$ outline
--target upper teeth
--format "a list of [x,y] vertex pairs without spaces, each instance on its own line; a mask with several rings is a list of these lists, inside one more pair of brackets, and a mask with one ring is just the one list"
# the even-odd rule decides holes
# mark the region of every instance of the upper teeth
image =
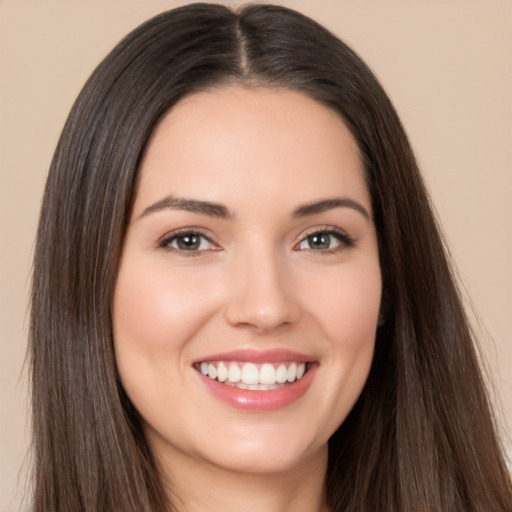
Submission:
[[271,363],[257,364],[249,362],[244,363],[236,362],[220,362],[204,362],[199,365],[200,372],[205,376],[228,384],[235,384],[239,383],[247,385],[266,385],[264,386],[279,384],[290,383],[302,378],[306,369],[306,363],[295,363],[297,362],[272,364]]

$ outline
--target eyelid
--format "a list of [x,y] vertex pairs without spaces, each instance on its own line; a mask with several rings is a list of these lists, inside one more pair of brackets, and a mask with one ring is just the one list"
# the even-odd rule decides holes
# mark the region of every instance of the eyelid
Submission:
[[[170,231],[157,240],[156,247],[158,248],[178,253],[187,256],[196,256],[208,251],[217,251],[222,249],[210,232],[198,227],[185,227]],[[299,239],[294,245],[294,250],[302,251],[305,250],[321,254],[324,253],[333,253],[352,248],[358,240],[349,234],[344,230],[338,227],[330,225],[322,225],[313,227],[303,232]],[[335,237],[340,243],[332,248],[320,250],[308,249],[299,248],[300,246],[307,238],[317,234],[327,234]],[[193,250],[187,251],[187,250],[169,246],[173,241],[180,236],[186,235],[198,236],[206,240],[213,246],[207,249]]]
[[[204,229],[196,227],[187,227],[174,230],[167,233],[157,240],[157,248],[175,252],[188,256],[193,256],[198,255],[206,251],[216,251],[221,249],[218,243],[214,239],[210,233],[206,233]],[[172,247],[169,244],[174,240],[180,236],[184,236],[187,235],[197,236],[205,239],[215,247],[213,248],[187,251]]]
[[[349,234],[344,230],[338,227],[330,225],[324,225],[322,226],[316,226],[307,230],[306,232],[302,234],[298,242],[294,245],[294,249],[301,251],[302,250],[306,250],[320,254],[324,253],[332,253],[353,248],[358,239]],[[334,236],[339,240],[340,244],[334,248],[321,250],[305,249],[300,249],[299,246],[309,237],[318,234],[326,234]]]

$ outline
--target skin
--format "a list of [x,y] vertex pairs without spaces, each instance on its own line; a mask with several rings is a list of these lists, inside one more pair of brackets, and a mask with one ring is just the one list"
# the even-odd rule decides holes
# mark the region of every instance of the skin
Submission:
[[[323,511],[323,486],[327,463],[327,441],[351,410],[366,381],[373,354],[381,294],[381,273],[370,199],[356,143],[340,117],[308,97],[292,91],[232,86],[191,95],[181,101],[165,116],[152,135],[140,167],[132,215],[128,225],[115,290],[113,316],[116,356],[123,387],[142,417],[148,442],[164,475],[169,478],[183,510]],[[317,364],[311,385],[295,403],[269,413],[238,410],[218,400],[208,391],[192,363],[215,353],[243,349],[262,351],[280,347],[309,355]],[[161,205],[168,196],[199,200],[222,205],[232,214],[228,219]],[[348,199],[354,202],[301,216],[293,215],[300,206],[332,198]],[[180,249],[174,230],[201,232],[200,245],[189,251]],[[326,233],[327,246],[315,245],[308,236],[313,232]],[[342,232],[341,236],[327,234],[332,228]]]

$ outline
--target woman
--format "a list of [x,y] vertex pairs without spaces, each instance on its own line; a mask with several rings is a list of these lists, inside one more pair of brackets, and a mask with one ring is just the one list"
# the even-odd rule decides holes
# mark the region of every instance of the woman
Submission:
[[78,98],[58,143],[45,192],[36,248],[32,304],[31,349],[35,457],[34,510],[253,510],[512,510],[512,490],[495,431],[470,332],[412,151],[392,105],[368,68],[351,50],[315,22],[282,7],[253,5],[234,12],[223,6],[195,4],[160,15],[129,34],[98,67]]

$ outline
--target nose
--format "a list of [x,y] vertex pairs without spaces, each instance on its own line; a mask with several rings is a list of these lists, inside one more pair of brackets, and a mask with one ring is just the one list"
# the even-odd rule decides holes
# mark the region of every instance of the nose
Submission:
[[232,326],[249,328],[259,333],[268,333],[286,325],[290,325],[296,322],[300,316],[300,308],[298,298],[294,290],[293,271],[286,262],[272,251],[265,254],[260,253],[249,256],[241,257],[234,267],[229,284],[230,298],[225,309],[225,317]]

